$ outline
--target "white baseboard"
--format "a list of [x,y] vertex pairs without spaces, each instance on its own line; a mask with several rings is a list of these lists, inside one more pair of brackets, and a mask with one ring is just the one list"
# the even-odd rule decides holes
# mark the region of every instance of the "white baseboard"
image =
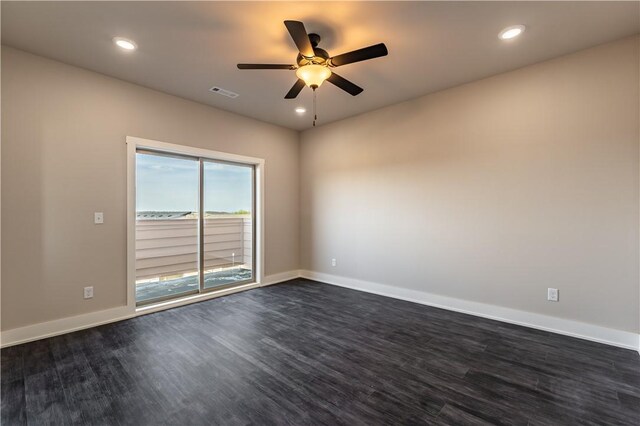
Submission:
[[79,315],[21,327],[4,331],[0,335],[0,347],[6,347],[67,333],[122,320],[134,317],[136,313],[126,306],[113,308]]
[[270,275],[265,277],[260,286],[266,286],[275,284],[290,280],[295,279],[300,277],[300,270],[293,270],[284,272]]
[[305,270],[300,270],[300,276],[312,280],[343,287],[449,310],[537,329],[634,350],[640,352],[640,335],[635,333],[623,331],[561,318],[476,302],[463,300],[419,291],[366,281]]
[[222,296],[236,292],[278,283],[299,277],[299,270],[294,270],[265,276],[260,285],[254,284],[235,289],[227,289],[223,291],[210,293],[197,297],[192,297],[172,303],[161,304],[136,311],[135,307],[123,306],[55,320],[30,325],[0,332],[0,347],[7,347],[81,330],[123,320],[169,308],[181,306],[186,304]]
[[[266,286],[301,277],[343,287],[473,315],[597,342],[640,351],[640,334],[617,330],[591,324],[481,303],[469,301],[371,282],[305,270],[293,270],[266,276],[259,286]],[[151,312],[151,310],[144,310],[137,312],[126,306],[114,308],[22,327],[4,331],[0,335],[0,347],[6,347],[119,321]],[[249,286],[235,291],[240,291],[258,286]],[[228,291],[216,296],[232,293]]]

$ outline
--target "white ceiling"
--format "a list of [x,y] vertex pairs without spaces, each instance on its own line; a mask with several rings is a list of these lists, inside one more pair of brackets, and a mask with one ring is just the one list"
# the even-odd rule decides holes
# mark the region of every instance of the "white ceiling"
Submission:
[[[2,42],[7,45],[240,114],[295,129],[311,127],[311,113],[301,116],[294,113],[294,107],[304,106],[311,111],[311,90],[306,87],[296,101],[282,99],[296,79],[293,71],[272,70],[250,71],[236,69],[236,63],[294,63],[297,51],[283,24],[284,19],[302,20],[308,31],[322,35],[320,46],[334,55],[380,42],[386,43],[390,53],[385,57],[340,67],[337,72],[365,89],[362,94],[352,97],[327,82],[318,91],[319,124],[327,123],[446,88],[555,57],[640,32],[640,3],[635,2],[140,2],[12,2],[2,1]],[[528,29],[520,38],[507,42],[497,39],[498,31],[512,24],[524,24]],[[139,45],[138,51],[126,54],[112,44],[113,36],[129,37]],[[214,85],[239,93],[239,98],[230,99],[207,91]]]

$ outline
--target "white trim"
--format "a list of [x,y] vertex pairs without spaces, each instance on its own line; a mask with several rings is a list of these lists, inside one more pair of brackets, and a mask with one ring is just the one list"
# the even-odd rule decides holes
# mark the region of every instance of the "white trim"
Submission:
[[132,143],[138,148],[143,148],[181,155],[185,155],[197,157],[203,157],[212,159],[252,165],[264,165],[265,160],[257,157],[252,157],[212,150],[208,149],[198,148],[186,145],[177,144],[158,141],[131,136],[127,136],[126,139],[127,144]]
[[154,312],[227,295],[289,280],[299,276],[299,271],[295,270],[266,276],[262,284],[253,283],[229,289],[205,293],[141,308],[132,312],[128,306],[118,307],[31,325],[4,331],[0,335],[0,347],[6,347],[64,334],[105,324],[123,320]]
[[55,320],[26,326],[4,331],[1,334],[1,347],[6,347],[72,332],[134,317],[136,312],[131,313],[127,306],[118,307]]
[[127,214],[127,266],[127,307],[133,315],[136,309],[135,290],[136,273],[135,268],[135,244],[136,220],[136,143],[127,136]]
[[267,276],[261,284],[263,286],[267,286],[299,278],[300,276],[300,270],[292,270]]
[[449,310],[537,329],[620,347],[636,350],[640,349],[640,335],[632,332],[622,331],[591,324],[488,304],[470,301],[377,283],[305,270],[300,270],[300,276],[304,278],[338,286],[380,295]]

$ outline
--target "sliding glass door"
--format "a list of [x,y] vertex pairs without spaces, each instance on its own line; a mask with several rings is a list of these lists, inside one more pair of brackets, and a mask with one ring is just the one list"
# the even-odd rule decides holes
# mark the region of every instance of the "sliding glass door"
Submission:
[[217,161],[207,158],[181,156],[159,152],[139,150],[136,154],[136,301],[138,305],[157,302],[177,297],[230,287],[254,281],[254,252],[255,168],[251,165]]
[[203,168],[204,242],[203,258],[204,272],[204,288],[208,289],[253,281],[253,196],[254,168],[250,166],[204,160],[202,164]]
[[136,154],[136,303],[146,303],[199,292],[200,287],[198,246],[199,176],[200,163],[198,159],[171,156],[141,151]]

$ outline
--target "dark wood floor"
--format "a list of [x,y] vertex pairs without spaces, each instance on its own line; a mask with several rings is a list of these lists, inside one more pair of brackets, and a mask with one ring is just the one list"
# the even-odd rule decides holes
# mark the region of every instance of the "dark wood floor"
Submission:
[[2,350],[2,424],[129,424],[133,425],[262,424],[363,424],[547,424],[640,424],[640,356],[635,352],[304,280],[289,282]]

